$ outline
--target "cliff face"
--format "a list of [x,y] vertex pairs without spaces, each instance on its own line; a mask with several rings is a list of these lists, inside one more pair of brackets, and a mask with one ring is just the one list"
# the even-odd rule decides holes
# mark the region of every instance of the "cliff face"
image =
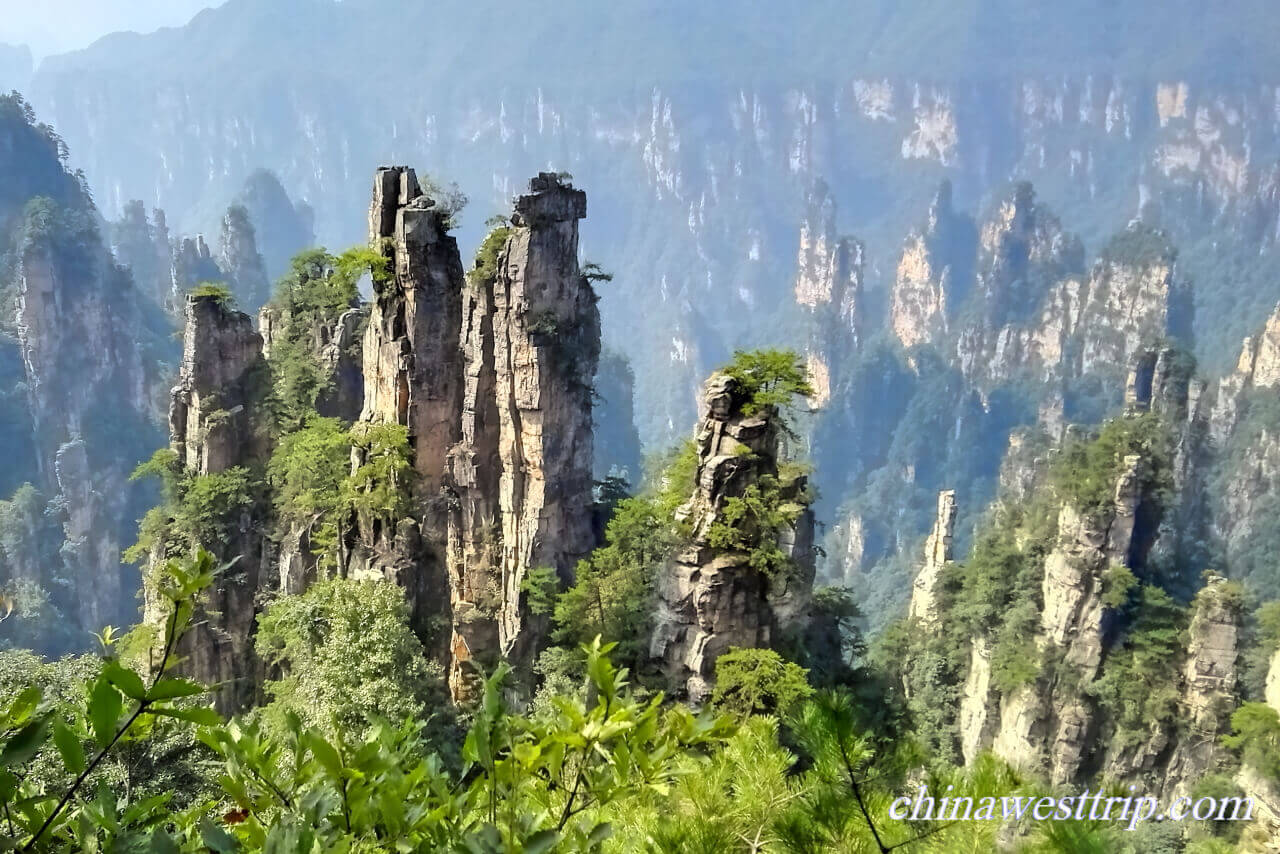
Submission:
[[1230,733],[1229,712],[1239,704],[1241,694],[1238,682],[1237,659],[1242,650],[1243,601],[1224,577],[1211,575],[1193,603],[1185,662],[1181,676],[1180,715],[1186,726],[1166,763],[1164,790],[1179,796],[1190,794],[1192,788],[1209,773],[1219,771],[1233,763],[1220,738]]
[[937,588],[940,573],[953,558],[952,548],[956,515],[955,491],[948,490],[939,493],[935,524],[924,546],[924,560],[915,578],[908,613],[909,618],[917,620],[927,627],[935,627],[938,616]]
[[698,459],[695,492],[677,515],[691,527],[690,547],[673,558],[658,581],[659,606],[650,650],[679,694],[701,704],[711,695],[716,659],[732,647],[774,647],[806,627],[813,581],[813,521],[804,476],[777,483],[783,498],[797,510],[793,525],[778,534],[756,531],[755,535],[780,536],[792,557],[791,566],[768,571],[753,565],[748,552],[712,546],[714,529],[727,523],[726,506],[769,478],[777,482],[779,470],[780,415],[771,408],[752,414],[743,413],[744,395],[734,379],[715,373],[707,382],[704,395],[706,410],[695,437]]
[[99,239],[91,202],[71,199],[61,203],[46,199],[30,204],[16,249],[16,330],[21,357],[35,468],[29,477],[46,496],[56,496],[52,516],[61,520],[64,542],[59,551],[62,566],[55,574],[70,581],[76,592],[69,619],[84,632],[130,619],[133,583],[130,572],[120,565],[120,550],[138,510],[138,496],[126,480],[148,441],[156,432],[153,393],[162,373],[154,354],[163,348],[160,331],[151,326],[128,274],[117,267]]
[[450,525],[450,575],[454,604],[453,668],[450,681],[456,693],[466,690],[469,662],[485,663],[498,656],[528,664],[546,628],[523,607],[525,581],[534,569],[551,568],[564,583],[572,580],[574,565],[596,545],[591,522],[593,447],[591,393],[600,351],[599,317],[594,290],[578,268],[578,221],[586,215],[586,194],[545,172],[530,182],[530,193],[517,198],[510,226],[490,236],[488,250],[495,252],[492,269],[478,265],[469,278],[463,314],[464,390],[461,439],[450,453],[456,502]]
[[[1063,504],[1058,516],[1056,544],[1044,559],[1041,589],[1042,608],[1033,645],[1059,662],[1060,672],[1045,674],[999,701],[998,725],[991,745],[997,755],[1016,766],[1044,771],[1055,784],[1079,780],[1098,722],[1083,689],[1097,677],[1104,652],[1104,619],[1108,610],[1103,598],[1106,571],[1115,565],[1140,569],[1152,540],[1137,525],[1144,496],[1140,488],[1142,457],[1132,456],[1125,458],[1110,507],[1095,515],[1085,515],[1070,504]],[[971,748],[982,744],[974,732],[961,732],[961,741]]]
[[[270,452],[269,438],[262,423],[264,394],[269,382],[262,353],[262,340],[248,315],[230,308],[216,295],[187,298],[183,356],[177,385],[173,389],[169,418],[170,446],[186,474],[195,477],[224,474],[235,467],[255,467],[264,464]],[[219,535],[204,544],[222,561],[237,559],[231,570],[218,576],[202,604],[203,613],[184,641],[185,666],[196,679],[223,686],[214,699],[222,711],[242,710],[255,697],[262,673],[252,642],[261,592],[272,589],[263,512],[251,506],[240,506],[219,523]],[[148,621],[164,620],[151,594],[146,597]],[[152,573],[166,557],[161,542],[152,555]]]

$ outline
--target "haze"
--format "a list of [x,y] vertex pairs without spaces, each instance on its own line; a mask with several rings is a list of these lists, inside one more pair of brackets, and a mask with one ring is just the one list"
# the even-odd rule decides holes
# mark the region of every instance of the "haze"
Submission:
[[80,49],[109,33],[129,30],[145,33],[164,27],[183,25],[200,10],[221,5],[224,0],[48,0],[39,4],[12,4],[0,18],[0,42],[29,46],[37,62],[43,56]]

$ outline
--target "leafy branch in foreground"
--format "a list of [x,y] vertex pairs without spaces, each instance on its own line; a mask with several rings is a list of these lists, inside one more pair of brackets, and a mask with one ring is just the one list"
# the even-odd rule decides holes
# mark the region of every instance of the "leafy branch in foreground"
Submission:
[[[216,567],[212,554],[199,548],[191,559],[167,562],[156,591],[169,604],[161,652],[147,679],[112,655],[116,639],[110,626],[98,635],[107,653],[95,678],[86,687],[86,706],[61,714],[45,700],[40,685],[27,687],[0,714],[0,802],[3,806],[6,847],[27,851],[54,846],[69,850],[88,850],[82,836],[104,830],[121,846],[129,840],[122,827],[115,796],[99,784],[97,797],[88,801],[79,794],[105,759],[147,719],[162,716],[200,724],[222,722],[213,709],[182,704],[182,700],[204,694],[207,688],[186,678],[169,675],[178,662],[174,650],[190,627],[197,596],[224,567]],[[51,741],[72,781],[60,794],[44,790],[29,773],[28,766]],[[133,806],[132,821],[160,811],[167,795]],[[86,742],[92,750],[92,759],[85,750]]]

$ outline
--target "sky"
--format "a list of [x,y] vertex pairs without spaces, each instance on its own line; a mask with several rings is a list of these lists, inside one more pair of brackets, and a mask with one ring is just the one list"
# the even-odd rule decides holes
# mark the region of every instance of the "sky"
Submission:
[[119,31],[149,32],[162,27],[183,25],[197,12],[205,8],[221,5],[224,0],[40,0],[36,3],[25,0],[0,0],[5,9],[0,15],[0,42],[28,45],[38,62],[43,56],[75,50],[85,47],[104,35]]

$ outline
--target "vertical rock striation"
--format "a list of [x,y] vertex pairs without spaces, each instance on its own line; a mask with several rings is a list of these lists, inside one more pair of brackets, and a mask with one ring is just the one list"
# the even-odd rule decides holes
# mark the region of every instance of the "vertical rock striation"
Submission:
[[[247,314],[230,309],[215,296],[188,296],[183,355],[178,384],[173,389],[169,420],[170,446],[189,475],[217,475],[235,467],[263,465],[270,453],[270,442],[258,422],[267,378],[260,337]],[[231,571],[219,574],[207,596],[201,617],[184,640],[185,669],[198,680],[222,686],[214,700],[225,713],[245,708],[254,698],[262,673],[252,644],[258,607],[257,594],[267,588],[265,566],[266,537],[260,514],[251,508],[238,511],[235,517],[224,521],[219,543],[206,543],[222,561],[238,559]],[[163,614],[155,610],[154,593],[147,596],[148,621],[162,621]],[[161,543],[152,557],[153,569],[166,558]]]
[[591,522],[593,443],[590,395],[600,353],[600,320],[594,291],[578,267],[578,220],[586,216],[586,196],[551,173],[542,173],[530,182],[530,193],[516,199],[511,233],[499,256],[493,291],[494,391],[498,421],[501,601],[498,629],[503,656],[526,661],[539,642],[540,629],[523,607],[522,586],[530,570],[550,566],[564,583],[572,579],[574,566],[595,546]]
[[658,582],[659,607],[650,650],[678,693],[695,703],[705,702],[713,689],[715,660],[732,647],[772,647],[804,628],[808,615],[813,579],[812,518],[803,475],[779,484],[783,498],[799,510],[793,529],[782,536],[792,547],[792,566],[770,575],[751,566],[749,554],[711,546],[712,527],[725,522],[725,504],[765,478],[778,478],[780,425],[778,412],[771,408],[751,414],[743,413],[744,397],[735,380],[717,372],[707,382],[704,393],[705,414],[695,436],[698,458],[695,491],[677,515],[691,527],[691,546],[671,560]]
[[[371,243],[389,259],[389,278],[374,283],[374,296],[363,341],[363,405],[359,420],[369,424],[390,424],[406,427],[416,481],[404,486],[412,495],[414,512],[401,520],[358,519],[355,541],[348,543],[343,565],[350,575],[384,577],[405,588],[413,624],[424,640],[431,640],[432,624],[447,611],[444,574],[446,521],[444,487],[447,453],[459,435],[462,359],[459,345],[463,276],[456,240],[447,233],[447,217],[421,189],[413,168],[385,166],[376,171],[369,220]],[[353,452],[353,467],[363,463],[359,450]]]
[[923,565],[915,577],[909,608],[909,617],[916,619],[926,626],[934,626],[938,617],[937,587],[941,571],[953,559],[952,546],[957,508],[954,489],[939,492],[934,526],[925,544]]

